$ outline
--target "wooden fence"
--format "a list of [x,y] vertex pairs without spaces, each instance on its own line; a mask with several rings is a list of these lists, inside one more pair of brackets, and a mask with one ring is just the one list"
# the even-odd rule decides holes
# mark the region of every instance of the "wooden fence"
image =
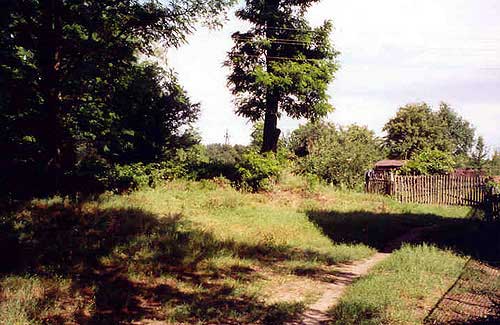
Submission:
[[366,192],[390,195],[402,202],[408,203],[438,204],[476,206],[481,205],[485,199],[485,187],[486,181],[485,177],[475,176],[435,175],[411,176],[404,176],[388,174],[367,178],[366,187]]
[[492,187],[493,188],[489,188],[489,189],[485,195],[484,209],[486,220],[491,221],[499,221],[500,223],[500,191]]

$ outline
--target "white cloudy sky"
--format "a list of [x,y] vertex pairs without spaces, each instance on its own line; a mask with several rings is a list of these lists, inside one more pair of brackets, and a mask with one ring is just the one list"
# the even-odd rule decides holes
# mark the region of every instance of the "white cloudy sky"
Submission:
[[[483,135],[491,149],[500,146],[500,0],[381,0],[377,1],[357,0],[324,0],[309,10],[308,17],[313,25],[317,25],[328,19],[333,20],[335,28],[332,38],[336,48],[341,54],[339,59],[341,67],[329,90],[331,102],[337,109],[327,119],[336,123],[366,125],[382,136],[382,126],[403,105],[410,102],[425,101],[436,108],[440,101],[445,101],[475,126],[479,135]],[[248,143],[250,124],[243,118],[235,115],[231,95],[226,86],[227,69],[221,66],[232,45],[230,36],[234,31],[245,30],[247,25],[230,15],[229,20],[221,30],[213,31],[201,28],[189,38],[189,43],[168,53],[169,64],[178,72],[180,80],[194,101],[201,102],[202,112],[198,125],[205,143],[223,142],[225,130],[229,130],[231,143]],[[286,132],[295,129],[299,122],[285,119],[280,122],[281,129]]]

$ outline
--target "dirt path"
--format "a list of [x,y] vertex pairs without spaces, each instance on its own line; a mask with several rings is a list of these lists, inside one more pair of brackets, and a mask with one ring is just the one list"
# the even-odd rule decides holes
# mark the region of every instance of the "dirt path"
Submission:
[[290,325],[313,325],[324,324],[331,320],[327,312],[337,304],[340,298],[347,288],[350,285],[359,278],[367,274],[373,266],[390,256],[391,252],[400,248],[402,244],[412,242],[418,239],[422,233],[434,227],[420,227],[413,229],[409,232],[388,243],[385,248],[368,259],[363,260],[341,266],[337,268],[335,274],[331,276],[331,282],[324,284],[323,288],[325,289],[321,297],[304,312],[299,319],[288,323]]

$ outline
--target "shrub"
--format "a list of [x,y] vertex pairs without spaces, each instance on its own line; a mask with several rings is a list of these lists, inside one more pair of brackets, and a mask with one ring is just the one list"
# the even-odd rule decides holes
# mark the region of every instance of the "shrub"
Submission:
[[269,153],[261,154],[254,151],[250,151],[242,156],[242,160],[236,165],[239,175],[239,184],[242,188],[246,188],[254,191],[261,190],[268,190],[272,185],[273,179],[276,179],[279,175],[283,168],[281,163],[274,153]]
[[450,153],[445,152],[435,149],[427,149],[415,154],[414,154],[411,160],[409,161],[401,168],[400,173],[406,175],[423,175],[442,174],[446,174],[453,171],[453,167],[455,166],[455,162],[453,158]]
[[317,176],[326,181],[335,185],[350,188],[356,188],[362,185],[364,181],[364,172],[372,166],[374,162],[384,157],[380,139],[376,138],[373,132],[364,127],[353,125],[346,128],[337,128],[332,124],[316,124],[315,128],[310,125],[303,128],[292,136],[295,147],[291,148],[297,153],[304,156],[297,159],[296,170],[303,174],[312,174]]
[[180,175],[186,174],[184,168],[171,162],[162,162],[158,163],[152,163],[148,164],[138,163],[126,165],[115,165],[108,175],[108,185],[109,189],[120,192],[142,188],[149,186],[154,187],[158,185],[163,181],[170,179],[176,178]]
[[171,167],[175,166],[172,176],[175,178],[179,178],[182,177],[192,179],[198,179],[203,172],[204,168],[209,161],[209,157],[205,146],[198,144],[190,147],[186,149],[178,149],[173,159],[170,163]]
[[233,146],[222,144],[211,144],[206,146],[206,150],[208,158],[208,162],[200,166],[198,172],[198,178],[207,179],[211,179],[217,177],[224,177],[234,182],[238,181],[239,175],[236,165],[238,163],[242,160],[242,154],[248,149],[244,146],[238,145]]

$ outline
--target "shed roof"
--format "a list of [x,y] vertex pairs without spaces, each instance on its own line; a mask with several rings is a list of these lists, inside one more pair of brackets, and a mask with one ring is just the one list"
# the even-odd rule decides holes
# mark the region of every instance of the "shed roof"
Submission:
[[375,167],[402,167],[407,162],[404,160],[381,160],[375,164]]

